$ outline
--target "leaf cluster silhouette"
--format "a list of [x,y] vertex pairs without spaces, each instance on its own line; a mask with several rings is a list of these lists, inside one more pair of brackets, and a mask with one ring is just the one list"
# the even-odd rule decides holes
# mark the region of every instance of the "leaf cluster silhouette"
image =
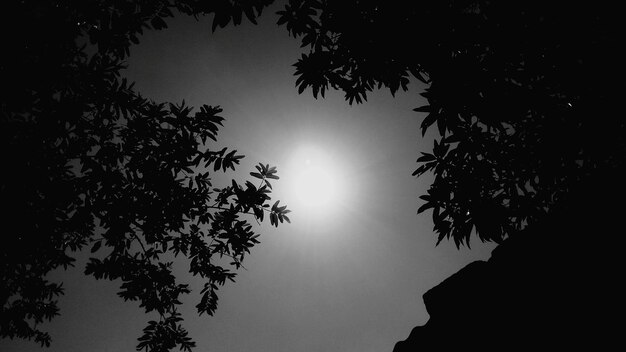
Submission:
[[279,13],[278,25],[282,25],[309,50],[295,64],[296,85],[300,94],[309,87],[316,98],[330,88],[342,90],[349,104],[365,102],[369,91],[386,87],[393,95],[400,89],[407,90],[410,83],[425,86],[424,96],[429,104],[414,109],[423,117],[421,125],[422,136],[434,125],[438,134],[431,152],[422,153],[413,176],[434,173],[434,182],[421,198],[424,202],[417,213],[431,209],[438,240],[452,239],[457,246],[469,245],[473,233],[483,241],[499,242],[546,217],[568,192],[593,174],[606,173],[623,165],[626,153],[625,120],[619,116],[617,78],[623,66],[615,54],[619,37],[617,9],[612,5],[562,1],[540,2],[504,2],[481,0],[446,1],[403,1],[349,0],[345,1],[291,0]]
[[0,198],[4,239],[0,252],[0,337],[33,339],[43,346],[50,346],[51,336],[40,328],[40,324],[58,314],[57,298],[64,293],[62,285],[46,278],[51,271],[74,265],[73,252],[88,249],[92,252],[84,273],[99,279],[118,280],[121,284],[118,295],[125,300],[136,301],[147,312],[156,312],[159,320],[150,321],[139,339],[138,350],[167,351],[176,348],[188,351],[195,345],[185,329],[178,309],[182,295],[190,293],[190,287],[172,274],[173,257],[183,256],[189,264],[189,271],[205,280],[197,308],[199,314],[214,314],[218,302],[217,289],[228,281],[234,281],[235,273],[259,237],[248,220],[262,221],[266,212],[273,226],[288,219],[286,206],[271,205],[271,180],[278,179],[276,168],[262,163],[252,175],[259,180],[256,186],[249,182],[219,186],[213,184],[212,175],[234,169],[243,157],[235,150],[215,148],[214,143],[223,120],[220,107],[204,105],[195,111],[183,102],[179,104],[155,102],[142,97],[121,75],[132,44],[136,44],[144,30],[167,28],[165,20],[177,13],[195,16],[213,15],[213,28],[241,23],[243,14],[253,23],[270,1],[195,1],[191,0],[159,1],[76,0],[72,1],[14,1],[4,4],[2,27],[4,52],[0,64],[2,78],[1,159],[5,168],[0,177]]

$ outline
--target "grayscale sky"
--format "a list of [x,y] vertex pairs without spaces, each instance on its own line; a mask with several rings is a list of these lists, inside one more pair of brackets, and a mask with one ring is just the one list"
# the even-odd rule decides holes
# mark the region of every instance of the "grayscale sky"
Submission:
[[[283,28],[276,27],[276,5],[264,13],[257,27],[249,23],[212,32],[210,19],[177,18],[169,21],[169,30],[146,33],[138,46],[132,48],[127,75],[145,96],[158,101],[186,102],[193,106],[220,105],[226,120],[216,146],[234,148],[246,156],[237,172],[226,176],[244,181],[257,161],[277,166],[281,180],[275,183],[273,197],[290,206],[292,223],[273,228],[266,224],[258,227],[261,242],[244,261],[247,270],[241,270],[236,281],[219,290],[220,301],[215,317],[197,316],[194,306],[199,301],[199,289],[187,297],[183,312],[190,335],[197,343],[197,351],[226,352],[250,351],[261,352],[293,351],[391,352],[396,341],[405,339],[413,327],[428,320],[421,295],[474,259],[487,259],[493,246],[472,241],[472,249],[457,250],[452,242],[436,243],[430,212],[416,216],[419,200],[432,180],[428,175],[418,179],[411,176],[420,152],[432,148],[432,135],[422,138],[418,127],[424,116],[411,110],[425,104],[419,94],[424,87],[412,81],[409,93],[399,92],[394,99],[388,91],[374,92],[363,105],[349,106],[340,92],[329,92],[325,99],[314,99],[309,90],[298,96],[292,65],[304,50]],[[54,339],[49,352],[98,351],[134,351],[143,326],[154,317],[143,313],[136,302],[123,302],[116,294],[118,284],[82,276],[85,255],[81,255],[76,269],[53,275],[62,278],[67,292],[60,301],[61,315],[47,326]],[[329,177],[336,179],[342,197],[323,208],[312,211],[300,205],[291,187],[295,173],[312,153],[325,160]],[[38,351],[40,347],[31,342],[0,340],[0,351]],[[196,290],[202,284],[181,265],[176,272]]]

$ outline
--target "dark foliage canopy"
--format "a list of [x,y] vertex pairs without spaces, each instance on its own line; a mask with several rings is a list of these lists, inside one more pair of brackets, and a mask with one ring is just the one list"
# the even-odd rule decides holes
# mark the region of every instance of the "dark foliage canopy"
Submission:
[[252,23],[270,1],[210,1],[176,0],[170,1],[102,0],[48,1],[13,1],[3,4],[1,33],[3,49],[0,66],[2,92],[0,126],[0,159],[4,167],[0,177],[0,197],[3,240],[0,251],[0,337],[33,339],[42,345],[50,345],[51,337],[38,326],[58,314],[57,297],[63,293],[62,285],[45,278],[50,271],[74,265],[73,252],[88,248],[92,254],[84,273],[99,279],[118,280],[121,284],[118,295],[125,300],[136,301],[148,312],[156,312],[159,320],[150,321],[139,339],[138,350],[167,351],[176,348],[188,351],[195,345],[181,324],[182,319],[177,310],[182,295],[190,293],[190,288],[172,274],[172,262],[179,254],[188,261],[190,273],[206,279],[197,308],[199,314],[213,314],[217,306],[217,289],[228,280],[232,281],[245,256],[259,240],[247,218],[260,222],[267,216],[273,226],[289,220],[287,207],[270,202],[271,180],[278,179],[276,168],[260,163],[251,174],[258,182],[232,183],[219,187],[212,184],[212,175],[234,169],[243,157],[234,150],[216,148],[213,144],[223,120],[220,107],[204,105],[196,111],[184,104],[160,103],[143,98],[120,74],[131,47],[145,30],[167,28],[165,20],[176,12],[196,16],[213,14],[213,30],[231,23],[239,24],[244,14]]
[[384,87],[394,93],[400,89],[407,90],[412,76],[428,86],[422,94],[429,103],[414,110],[425,115],[421,125],[422,134],[435,125],[439,134],[431,152],[421,153],[414,176],[433,171],[435,178],[417,213],[431,209],[438,241],[452,238],[457,246],[468,244],[473,232],[482,240],[499,242],[547,215],[567,192],[592,174],[605,173],[623,165],[626,154],[625,121],[620,115],[618,89],[623,65],[618,54],[619,32],[618,9],[604,4],[565,1],[519,2],[479,0],[442,1],[310,0],[291,0],[279,14],[278,24],[283,26],[309,50],[295,65],[299,93],[310,87],[315,98],[330,88],[342,90],[348,103],[365,101],[370,90]]

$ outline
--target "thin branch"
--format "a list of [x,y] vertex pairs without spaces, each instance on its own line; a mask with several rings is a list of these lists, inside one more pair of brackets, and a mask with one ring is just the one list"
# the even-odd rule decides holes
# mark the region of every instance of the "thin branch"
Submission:
[[[146,258],[149,258],[146,250],[142,240],[138,237],[136,233],[133,230],[132,234],[134,238],[138,241]],[[134,220],[133,220],[132,224],[136,226],[137,228],[143,232],[143,230],[139,224]]]
[[239,265],[239,266],[243,268],[247,271],[248,269],[243,265],[241,261],[233,256],[233,255],[225,253],[219,252],[220,256],[226,256],[236,261]]
[[[213,206],[209,206],[208,208],[222,210],[230,210],[230,208],[225,208]],[[237,213],[251,215],[255,215],[254,213],[241,211],[237,211]]]

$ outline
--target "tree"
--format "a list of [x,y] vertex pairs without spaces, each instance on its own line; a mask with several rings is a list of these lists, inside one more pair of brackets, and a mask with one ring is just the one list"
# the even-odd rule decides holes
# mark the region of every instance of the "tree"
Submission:
[[473,232],[483,241],[499,242],[546,217],[555,207],[568,205],[561,200],[592,175],[609,174],[624,165],[626,148],[625,120],[617,114],[619,98],[615,80],[622,65],[615,53],[614,43],[618,43],[617,9],[607,5],[559,1],[545,2],[502,2],[483,0],[444,1],[404,1],[350,0],[346,1],[290,0],[277,20],[309,50],[295,65],[299,93],[310,87],[315,98],[329,88],[342,90],[348,103],[362,103],[372,89],[386,87],[393,94],[400,89],[407,90],[412,76],[428,86],[422,94],[429,103],[414,110],[426,114],[421,124],[422,135],[435,124],[439,135],[431,152],[421,153],[415,177],[431,171],[435,177],[417,213],[431,208],[438,241],[452,238],[457,246],[468,244]]
[[0,178],[0,196],[4,241],[0,251],[0,336],[32,339],[47,347],[52,339],[38,324],[59,314],[56,299],[64,292],[61,284],[49,281],[45,276],[53,270],[73,266],[73,252],[88,249],[93,253],[84,271],[97,279],[121,280],[119,296],[125,300],[136,301],[148,312],[157,312],[160,320],[150,321],[139,339],[138,350],[168,351],[174,348],[190,351],[194,344],[184,328],[178,308],[181,295],[190,293],[190,288],[172,274],[172,258],[180,255],[188,261],[190,273],[206,279],[197,308],[199,314],[213,314],[217,306],[217,289],[228,280],[233,281],[246,253],[259,241],[248,219],[263,221],[266,214],[273,226],[289,220],[287,207],[271,202],[271,180],[278,179],[276,167],[260,163],[251,174],[259,182],[231,183],[220,187],[213,185],[211,175],[234,168],[243,157],[234,150],[216,148],[213,144],[223,120],[220,108],[206,105],[195,111],[184,104],[160,103],[145,99],[120,74],[130,47],[146,29],[165,29],[165,20],[176,11],[193,16],[214,15],[213,30],[231,23],[240,24],[244,13],[252,23],[271,1],[195,1],[78,0],[74,1],[12,1],[4,6],[2,26],[4,52],[0,64],[2,78],[1,159],[5,169]]

